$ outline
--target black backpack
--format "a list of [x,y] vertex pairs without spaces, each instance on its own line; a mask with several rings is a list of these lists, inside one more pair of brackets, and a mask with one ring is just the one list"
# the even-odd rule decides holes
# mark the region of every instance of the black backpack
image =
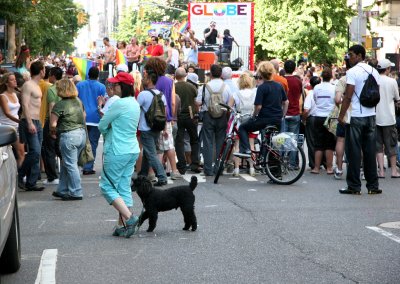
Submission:
[[[156,94],[153,90],[149,89],[147,91],[151,92],[153,96],[153,99],[151,104],[147,112],[145,112],[145,117],[147,125],[151,128],[151,130],[157,131],[161,131],[164,130],[166,123],[166,114],[165,105],[162,99],[162,97],[163,93]],[[142,107],[141,107],[143,111],[144,111]]]
[[356,95],[358,98],[362,106],[370,108],[375,107],[379,103],[380,99],[380,95],[379,86],[374,76],[372,75],[373,71],[373,67],[371,67],[372,69],[371,73],[370,73],[361,66],[358,66],[365,70],[368,74],[368,76],[366,80],[363,88],[359,96]]

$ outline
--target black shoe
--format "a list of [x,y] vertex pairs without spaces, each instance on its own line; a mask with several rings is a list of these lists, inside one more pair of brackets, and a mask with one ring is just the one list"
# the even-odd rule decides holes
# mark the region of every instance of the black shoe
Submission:
[[83,170],[83,175],[91,175],[96,173],[96,171],[94,170]]
[[357,195],[361,195],[361,191],[348,188],[341,188],[343,189],[339,189],[339,193],[344,194],[350,194]]
[[45,187],[41,186],[40,187],[36,185],[32,187],[25,187],[25,191],[42,191],[46,188]]
[[382,193],[382,189],[376,188],[378,189],[368,189],[368,194],[381,194]]
[[82,200],[82,196],[72,196],[68,194],[66,194],[61,197],[63,201],[69,201]]
[[23,181],[19,180],[18,181],[18,188],[21,189],[25,189],[25,185]]
[[153,184],[153,186],[160,187],[166,185],[167,185],[167,181],[157,181],[157,182]]
[[54,191],[52,194],[53,197],[62,198],[64,197],[64,195],[59,193],[60,192]]

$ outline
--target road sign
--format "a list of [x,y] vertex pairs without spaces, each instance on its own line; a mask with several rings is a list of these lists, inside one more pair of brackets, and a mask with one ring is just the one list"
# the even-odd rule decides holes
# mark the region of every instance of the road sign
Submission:
[[379,49],[383,47],[383,37],[373,37],[372,40],[372,49]]

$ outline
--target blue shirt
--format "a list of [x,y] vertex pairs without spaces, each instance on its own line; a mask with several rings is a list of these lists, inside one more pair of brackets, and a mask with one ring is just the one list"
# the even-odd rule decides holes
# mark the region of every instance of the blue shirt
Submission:
[[[137,98],[137,100],[141,108],[139,126],[139,130],[142,131],[150,131],[151,129],[147,124],[145,117],[145,114],[148,110],[152,102],[153,98],[153,94],[147,90],[143,90],[145,91],[140,92]],[[166,100],[164,95],[162,95],[162,99],[165,105],[166,105]],[[155,94],[159,94],[160,92],[159,90],[153,89],[153,90]]]
[[189,51],[188,56],[188,57],[187,61],[196,65],[198,64],[198,53],[197,46],[195,51],[193,48]]
[[264,118],[269,118],[274,119],[281,120],[283,116],[282,103],[287,100],[286,94],[281,84],[273,81],[266,81],[257,88],[257,90],[254,105],[262,105],[261,109],[257,117]]
[[78,96],[82,102],[84,106],[86,114],[86,125],[97,126],[100,120],[100,116],[97,107],[98,106],[97,99],[98,96],[104,96],[106,92],[105,86],[96,80],[85,80],[77,84]]
[[103,135],[105,140],[104,147],[104,153],[107,153],[111,151],[116,155],[135,154],[140,152],[138,141],[136,136],[140,113],[140,108],[138,103],[134,97],[125,97],[115,101],[101,119],[98,128]]

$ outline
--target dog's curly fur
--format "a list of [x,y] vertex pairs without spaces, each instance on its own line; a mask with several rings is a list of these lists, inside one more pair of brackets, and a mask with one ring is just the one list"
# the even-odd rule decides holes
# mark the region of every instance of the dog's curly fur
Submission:
[[139,223],[140,226],[147,219],[149,219],[149,226],[146,232],[151,232],[155,229],[159,212],[180,208],[183,214],[185,226],[184,225],[183,230],[190,230],[195,231],[197,228],[197,221],[194,209],[195,196],[194,196],[193,192],[197,185],[197,177],[192,175],[190,185],[178,186],[163,190],[154,188],[149,180],[144,176],[138,176],[138,178],[133,180],[131,187],[132,191],[136,191],[142,202],[145,210],[141,216]]

